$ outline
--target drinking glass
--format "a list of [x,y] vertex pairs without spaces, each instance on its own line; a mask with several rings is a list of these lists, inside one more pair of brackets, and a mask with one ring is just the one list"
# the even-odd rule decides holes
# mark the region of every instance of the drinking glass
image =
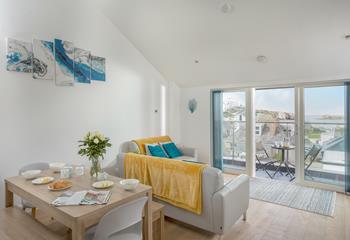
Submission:
[[84,165],[79,165],[75,167],[75,175],[79,176],[83,176],[85,171],[85,169]]

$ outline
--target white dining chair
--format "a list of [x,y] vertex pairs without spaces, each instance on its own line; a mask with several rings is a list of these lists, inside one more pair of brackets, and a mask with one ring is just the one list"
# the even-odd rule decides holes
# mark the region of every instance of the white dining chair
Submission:
[[[40,162],[38,163],[34,163],[28,164],[19,169],[19,175],[20,175],[24,172],[30,170],[45,170],[49,169],[49,164],[47,163]],[[21,199],[21,202],[23,210],[30,208],[32,213],[32,217],[34,217],[35,219],[36,211],[36,207],[34,206],[29,202],[23,199]]]
[[144,206],[148,199],[147,197],[143,197],[125,204],[113,209],[103,216],[97,226],[93,228],[88,230],[85,237],[86,240],[142,240],[142,215]]

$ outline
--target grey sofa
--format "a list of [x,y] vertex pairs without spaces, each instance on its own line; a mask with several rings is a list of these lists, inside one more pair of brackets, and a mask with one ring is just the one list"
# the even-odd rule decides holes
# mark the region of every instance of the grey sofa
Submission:
[[[242,215],[245,221],[246,212],[249,204],[249,178],[245,175],[238,176],[226,183],[224,183],[224,179],[221,171],[215,168],[207,166],[203,171],[202,182],[202,212],[200,215],[190,212],[154,198],[154,200],[165,205],[165,215],[169,217],[197,227],[217,234],[224,235]],[[124,178],[124,157],[126,153],[131,151],[132,149],[131,143],[128,143],[130,148],[124,148],[117,158],[117,162],[104,169],[108,172],[108,173],[119,177]]]

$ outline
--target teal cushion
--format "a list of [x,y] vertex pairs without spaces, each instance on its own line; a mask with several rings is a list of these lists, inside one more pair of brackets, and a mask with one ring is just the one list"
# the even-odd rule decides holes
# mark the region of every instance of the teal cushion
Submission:
[[163,148],[166,152],[170,158],[174,158],[178,157],[183,156],[182,152],[179,150],[173,142],[169,142],[171,143],[163,143],[162,146]]
[[152,146],[153,145],[149,145],[147,146],[151,155],[157,157],[167,158],[167,156],[165,152],[163,150],[160,145],[156,145]]

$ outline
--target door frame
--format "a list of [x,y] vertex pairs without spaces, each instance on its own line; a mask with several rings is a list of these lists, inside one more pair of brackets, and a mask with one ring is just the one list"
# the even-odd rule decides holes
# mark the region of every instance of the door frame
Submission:
[[[305,186],[320,188],[341,192],[345,191],[344,187],[329,184],[310,181],[306,180],[304,176],[304,151],[300,151],[304,148],[304,137],[305,137],[303,129],[305,112],[304,111],[304,88],[319,87],[343,86],[347,79],[340,79],[342,80],[310,82],[290,84],[292,83],[284,84],[277,84],[257,86],[227,88],[219,89],[223,92],[231,92],[244,91],[246,98],[246,122],[248,122],[248,116],[254,119],[254,122],[248,126],[246,126],[246,145],[251,146],[246,150],[248,154],[248,150],[253,153],[252,156],[246,157],[246,166],[245,170],[224,167],[223,171],[228,173],[239,174],[247,174],[253,178],[255,175],[255,134],[252,142],[247,142],[251,137],[252,133],[255,133],[255,109],[254,99],[256,89],[264,89],[287,88],[294,88],[295,114],[295,120],[296,150],[295,148],[296,164],[295,169],[296,183]],[[254,114],[250,113],[254,110]]]

